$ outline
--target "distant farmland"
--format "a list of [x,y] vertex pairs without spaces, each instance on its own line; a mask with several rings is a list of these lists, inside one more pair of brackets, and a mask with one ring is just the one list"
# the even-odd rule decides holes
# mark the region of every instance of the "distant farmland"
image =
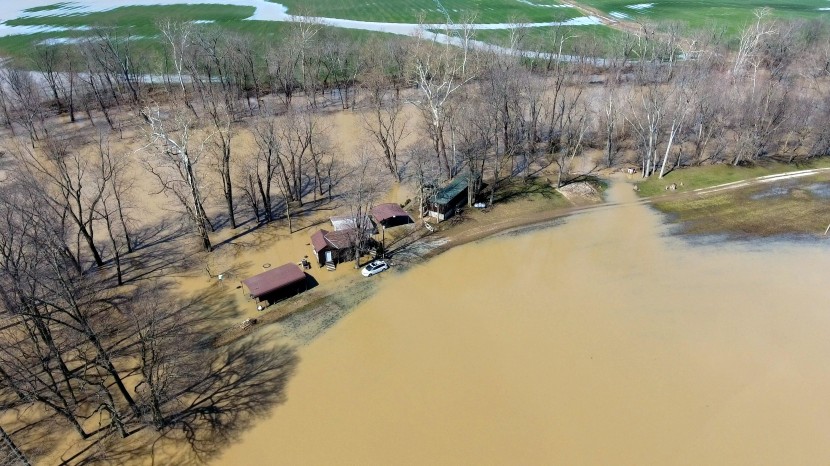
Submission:
[[526,22],[550,22],[581,16],[579,11],[554,0],[281,0],[277,2],[289,7],[289,12],[308,12],[312,15],[318,16],[357,20],[389,22],[417,22],[422,16],[427,23],[445,22],[447,14],[454,21],[460,21],[466,14],[475,14],[477,23],[501,23],[519,20]]
[[[351,37],[377,35],[380,31],[409,34],[409,30],[393,29],[401,24],[459,22],[472,17],[477,24],[490,24],[491,28],[478,31],[477,39],[502,46],[508,42],[510,23],[546,23],[572,20],[598,12],[605,22],[654,22],[677,21],[697,30],[719,24],[734,38],[740,30],[754,19],[753,10],[763,6],[771,7],[774,17],[789,19],[809,19],[830,18],[830,0],[735,0],[724,2],[712,0],[681,1],[673,0],[639,3],[634,0],[584,0],[572,3],[567,0],[284,0],[269,3],[263,0],[200,0],[190,0],[192,4],[178,3],[174,0],[112,0],[110,5],[104,0],[83,0],[55,2],[33,0],[18,7],[11,3],[0,5],[0,13],[7,12],[5,17],[0,17],[0,55],[24,57],[34,44],[59,43],[89,35],[90,26],[113,26],[129,31],[134,38],[151,40],[159,34],[155,23],[161,20],[204,22],[260,40],[279,40],[283,35],[290,15],[327,18],[328,29],[333,33]],[[602,25],[594,18],[589,26],[573,26],[566,32],[572,43],[565,46],[567,50],[591,37],[607,45],[628,33]],[[527,31],[527,40],[535,47],[551,50],[553,27],[535,27]],[[352,24],[341,30],[344,21],[372,22],[373,26]]]
[[728,1],[706,0],[668,0],[649,3],[639,3],[621,0],[584,0],[579,3],[598,9],[611,17],[621,20],[676,21],[688,24],[691,28],[700,28],[716,23],[724,26],[733,31],[738,30],[754,19],[753,10],[764,7],[770,7],[774,16],[786,19],[803,19],[830,18],[830,11],[821,8],[830,8],[830,2],[826,0],[734,0]]

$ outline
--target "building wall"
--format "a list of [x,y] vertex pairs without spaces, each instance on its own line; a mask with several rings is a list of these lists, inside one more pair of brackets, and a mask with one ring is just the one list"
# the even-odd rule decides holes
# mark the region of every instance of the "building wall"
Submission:
[[430,217],[436,218],[440,221],[445,220],[455,215],[457,208],[467,202],[468,189],[464,189],[447,204],[438,204],[430,203],[427,213]]

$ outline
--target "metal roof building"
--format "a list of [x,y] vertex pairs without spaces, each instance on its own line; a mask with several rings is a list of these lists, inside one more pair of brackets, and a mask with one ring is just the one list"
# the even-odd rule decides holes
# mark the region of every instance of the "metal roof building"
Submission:
[[269,304],[277,300],[290,296],[306,289],[306,275],[296,264],[288,263],[254,276],[242,281],[242,283],[248,290],[250,297],[259,301],[268,301]]
[[410,215],[402,208],[398,204],[392,203],[386,203],[384,204],[379,204],[371,209],[371,215],[375,222],[381,225],[385,228],[393,227],[406,224],[414,223],[414,222]]

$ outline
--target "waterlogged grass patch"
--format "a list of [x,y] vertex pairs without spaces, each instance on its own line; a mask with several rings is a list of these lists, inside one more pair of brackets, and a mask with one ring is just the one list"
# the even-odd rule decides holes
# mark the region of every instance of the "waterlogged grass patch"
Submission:
[[774,196],[757,196],[761,193],[773,188],[766,185],[755,185],[745,188],[697,197],[682,197],[656,201],[654,205],[659,210],[670,215],[672,219],[680,224],[683,232],[687,234],[725,234],[733,238],[766,237],[794,235],[806,235],[817,236],[822,235],[830,220],[830,203],[817,186],[823,186],[830,182],[830,174],[822,174],[795,181],[785,181],[787,189],[777,190]]
[[192,5],[127,6],[99,12],[65,14],[61,15],[48,15],[26,16],[10,20],[5,23],[10,26],[39,26],[59,28],[80,28],[99,25],[104,26],[129,27],[137,34],[151,34],[157,31],[157,24],[160,20],[181,21],[209,21],[218,23],[240,21],[252,16],[255,11],[254,7],[226,5],[201,4],[197,7]]

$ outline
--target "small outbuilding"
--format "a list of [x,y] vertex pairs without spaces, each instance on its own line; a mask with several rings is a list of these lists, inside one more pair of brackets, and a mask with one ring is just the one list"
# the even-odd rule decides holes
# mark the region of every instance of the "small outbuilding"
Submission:
[[406,211],[397,204],[393,203],[387,203],[374,206],[371,210],[371,216],[376,223],[384,228],[390,228],[402,225],[415,223],[414,221]]
[[440,221],[446,220],[455,214],[458,208],[462,206],[467,202],[468,190],[468,178],[465,176],[459,176],[454,179],[444,187],[436,191],[434,195],[430,197],[427,210],[428,215],[438,219]]
[[335,232],[336,231],[344,231],[358,228],[360,224],[365,230],[371,234],[376,234],[377,230],[369,215],[365,215],[359,223],[357,217],[345,215],[347,216],[336,216],[330,217],[330,221]]
[[306,274],[296,264],[288,263],[254,276],[242,281],[242,285],[247,289],[250,297],[258,302],[265,302],[266,306],[295,295],[307,290],[307,285]]
[[357,231],[354,229],[335,231],[329,231],[321,229],[311,235],[311,242],[314,254],[317,259],[319,266],[326,265],[332,267],[339,263],[354,259],[354,244],[356,240]]

